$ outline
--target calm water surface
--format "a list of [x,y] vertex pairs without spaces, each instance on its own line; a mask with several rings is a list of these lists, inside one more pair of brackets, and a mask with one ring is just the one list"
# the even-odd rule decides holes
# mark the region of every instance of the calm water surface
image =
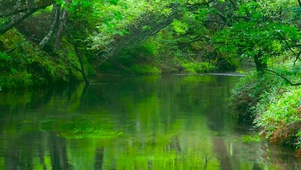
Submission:
[[160,170],[168,169],[188,170],[199,169],[256,170],[277,169],[282,170],[297,169],[301,168],[301,161],[295,158],[292,150],[267,144],[263,142],[254,142],[255,137],[251,127],[237,124],[237,119],[228,112],[226,99],[229,95],[231,90],[241,77],[216,75],[202,75],[194,76],[175,75],[167,76],[127,77],[120,76],[106,77],[86,88],[82,85],[72,88],[48,89],[28,91],[0,92],[0,169],[16,170],[21,169],[60,169],[91,170],[95,169],[112,170]]

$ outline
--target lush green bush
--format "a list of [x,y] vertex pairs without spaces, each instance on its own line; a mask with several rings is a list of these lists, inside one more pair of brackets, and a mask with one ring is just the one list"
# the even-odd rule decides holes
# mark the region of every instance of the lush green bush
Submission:
[[[1,47],[0,58],[0,85],[3,89],[8,88],[25,88],[34,86],[38,86],[49,85],[54,83],[66,83],[72,81],[78,81],[81,77],[79,73],[76,69],[72,67],[70,63],[75,63],[76,57],[64,55],[64,56],[57,55],[55,56],[51,56],[47,53],[36,48],[21,35],[18,31],[13,29],[8,32],[0,37],[0,43],[5,44]],[[67,55],[71,55],[70,51]]]
[[136,74],[161,74],[161,70],[159,69],[155,66],[149,65],[143,64],[145,65],[138,64],[140,65],[136,64],[138,65],[134,65],[132,68],[133,73]]
[[256,115],[255,114],[255,107],[260,100],[264,97],[264,94],[268,94],[272,91],[271,90],[277,87],[283,82],[280,78],[275,75],[270,74],[266,74],[262,76],[258,76],[256,72],[255,71],[250,73],[249,73],[240,80],[240,81],[232,91],[232,95],[229,99],[230,107],[233,113],[239,114],[240,119],[248,122],[252,122]]
[[184,72],[195,73],[203,73],[212,71],[216,68],[211,64],[210,64],[207,62],[195,62],[191,61],[193,62],[186,62],[181,65],[185,68]]
[[[242,78],[232,92],[232,96],[229,99],[231,108],[243,119],[253,123],[259,128],[261,136],[273,143],[296,146],[299,150],[301,147],[301,129],[300,131],[301,123],[301,89],[298,87],[290,86],[289,83],[274,73],[266,72],[265,75],[258,76],[254,71]],[[278,65],[272,68],[273,70],[289,79],[290,81],[295,82],[300,81],[300,66],[293,67],[292,64],[281,64],[283,65]]]
[[293,87],[281,88],[281,87],[274,91],[267,96],[269,102],[262,102],[262,101],[257,104],[256,111],[259,112],[255,120],[256,126],[260,127],[261,131],[261,135],[271,142],[276,143],[290,145],[296,145],[296,144],[300,147],[301,138],[300,134],[301,120],[301,110],[300,106],[301,102],[301,89]]

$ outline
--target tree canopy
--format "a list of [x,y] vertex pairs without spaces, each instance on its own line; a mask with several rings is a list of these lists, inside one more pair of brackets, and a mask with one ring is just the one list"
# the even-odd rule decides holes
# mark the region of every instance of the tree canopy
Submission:
[[[47,84],[58,81],[65,82],[83,79],[88,83],[90,77],[98,72],[120,71],[126,73],[144,73],[197,72],[235,70],[242,58],[251,58],[259,72],[264,72],[268,67],[270,59],[281,56],[287,61],[291,60],[296,64],[300,59],[300,31],[301,23],[300,16],[301,4],[299,0],[270,0],[266,1],[244,0],[211,0],[207,1],[185,0],[170,1],[132,0],[57,0],[35,1],[31,0],[19,1],[14,0],[7,2],[3,2],[0,7],[0,59],[2,63],[0,67],[3,72],[0,79],[0,86],[12,87],[17,86],[17,81],[27,81],[26,86],[30,86],[38,84]],[[3,74],[11,76],[9,78]]]

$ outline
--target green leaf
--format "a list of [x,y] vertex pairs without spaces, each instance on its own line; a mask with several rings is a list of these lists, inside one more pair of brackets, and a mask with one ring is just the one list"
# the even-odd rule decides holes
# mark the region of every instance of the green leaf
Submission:
[[120,0],[110,0],[109,2],[110,4],[117,5],[119,1]]
[[123,16],[122,16],[121,12],[117,11],[119,12],[115,12],[114,14],[116,19],[119,20],[123,20]]
[[147,25],[145,26],[143,26],[142,29],[145,30],[151,30],[151,26]]
[[17,72],[17,70],[13,68],[11,68],[11,72],[12,74],[16,74]]
[[125,34],[121,31],[114,31],[113,33],[114,35],[119,34],[117,35],[123,36]]
[[8,54],[2,53],[0,51],[0,60],[2,60],[7,61],[12,59],[11,56],[7,55]]

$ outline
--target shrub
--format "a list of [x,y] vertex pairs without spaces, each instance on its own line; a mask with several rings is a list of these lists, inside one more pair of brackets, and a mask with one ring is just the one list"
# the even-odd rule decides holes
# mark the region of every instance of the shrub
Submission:
[[232,112],[239,115],[241,121],[242,120],[251,123],[255,117],[255,107],[259,101],[263,98],[264,94],[269,94],[271,90],[279,85],[282,81],[277,76],[270,74],[266,74],[260,77],[259,77],[255,71],[248,74],[242,78],[232,91],[232,94],[229,100],[230,107]]
[[257,116],[255,120],[256,126],[261,128],[261,135],[263,136],[271,142],[276,143],[290,145],[296,145],[298,142],[298,146],[300,146],[301,139],[299,135],[298,130],[300,133],[301,121],[301,96],[301,89],[296,88],[292,87],[288,87],[279,92],[279,90],[275,92],[270,94],[270,98],[268,103],[259,102],[258,105],[263,105],[265,109],[264,112],[262,107],[258,107],[257,111],[261,111]]
[[[233,90],[232,95],[229,99],[230,103],[230,108],[235,112],[239,114],[241,118],[246,119],[260,129],[260,135],[272,143],[296,146],[300,151],[297,153],[301,155],[301,88],[290,86],[285,80],[274,74],[267,72],[264,76],[259,76],[254,72],[242,78]],[[281,65],[277,65],[277,68],[272,68],[289,79],[294,82],[300,81],[300,68],[296,67],[292,69],[292,65],[288,64]]]
[[[0,52],[0,85],[2,89],[15,88],[25,88],[35,86],[39,86],[52,84],[53,82],[60,83],[65,83],[78,80],[81,78],[78,71],[72,67],[70,63],[76,63],[77,60],[75,56],[60,55],[52,56],[44,51],[38,50],[28,41],[16,30],[12,29],[5,34],[0,37],[0,44],[2,43],[1,51],[9,51],[9,55],[3,52]],[[70,51],[68,54],[71,55]]]
[[195,73],[202,73],[209,72],[213,70],[214,70],[215,67],[206,62],[195,62],[191,61],[193,62],[187,62],[182,64],[182,65],[184,68],[184,72]]
[[134,65],[132,68],[133,73],[136,74],[161,74],[161,70],[159,69],[155,66],[144,64],[143,65],[139,64],[140,65]]

